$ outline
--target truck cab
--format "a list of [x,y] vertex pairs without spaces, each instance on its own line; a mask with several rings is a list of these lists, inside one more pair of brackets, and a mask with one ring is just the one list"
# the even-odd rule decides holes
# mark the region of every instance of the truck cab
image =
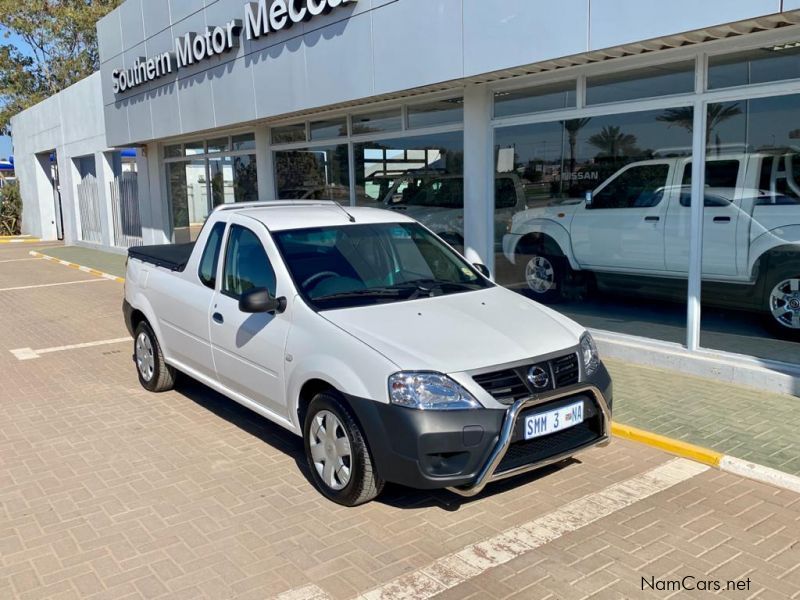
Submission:
[[[590,274],[600,284],[612,277],[639,278],[684,281],[688,274],[691,209],[691,156],[680,156],[639,161],[624,166],[581,201],[560,203],[517,213],[503,242],[506,258],[525,269],[524,278],[532,292],[547,300],[559,299],[555,289],[558,278],[577,273]],[[777,292],[789,286],[800,270],[800,154],[790,153],[732,153],[707,157],[706,164],[703,219],[702,277],[709,292],[704,299],[722,305],[734,298],[746,298],[751,309],[768,312],[787,332],[800,328],[800,312],[780,313],[781,309],[794,299]]]

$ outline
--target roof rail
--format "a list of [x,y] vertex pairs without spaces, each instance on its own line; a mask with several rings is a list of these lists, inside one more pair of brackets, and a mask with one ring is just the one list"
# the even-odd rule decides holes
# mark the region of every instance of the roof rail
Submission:
[[216,207],[213,212],[220,212],[234,210],[241,210],[253,208],[266,208],[296,206],[333,206],[337,204],[336,202],[327,200],[274,200],[272,201],[259,201],[243,202],[228,204],[222,204]]

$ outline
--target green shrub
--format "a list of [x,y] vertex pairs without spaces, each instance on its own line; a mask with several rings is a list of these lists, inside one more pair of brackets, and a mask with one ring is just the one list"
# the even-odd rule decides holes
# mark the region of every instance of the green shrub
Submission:
[[22,210],[22,202],[18,183],[14,182],[5,184],[0,190],[0,235],[19,235],[21,232]]

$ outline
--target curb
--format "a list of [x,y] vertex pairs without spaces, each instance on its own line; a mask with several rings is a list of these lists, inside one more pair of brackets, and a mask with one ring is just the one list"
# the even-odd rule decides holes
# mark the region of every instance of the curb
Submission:
[[0,237],[0,244],[10,244],[33,243],[39,243],[43,240],[36,238],[30,238],[8,237]]
[[648,445],[678,456],[708,465],[723,471],[800,494],[800,477],[771,468],[717,452],[713,450],[619,423],[612,423],[612,434],[617,437],[634,441]]
[[120,283],[124,283],[126,279],[91,268],[67,261],[62,260],[57,258],[34,251],[30,251],[29,255],[33,257],[42,259],[57,263],[77,270]]

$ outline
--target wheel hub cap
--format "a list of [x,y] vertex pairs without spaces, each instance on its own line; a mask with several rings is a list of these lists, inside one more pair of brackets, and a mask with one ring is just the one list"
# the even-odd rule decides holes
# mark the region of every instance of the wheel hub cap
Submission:
[[778,323],[784,327],[791,329],[800,329],[800,279],[796,278],[792,278],[779,282],[772,290],[770,296],[770,310],[773,317]]
[[352,452],[350,442],[343,425],[336,415],[329,411],[323,410],[314,417],[311,429],[310,444],[310,450],[315,469],[326,485],[334,490],[341,490],[347,485],[351,477],[352,459]]
[[554,287],[555,279],[555,273],[552,265],[548,259],[540,256],[535,256],[531,258],[526,266],[525,274],[526,282],[531,290],[542,295]]
[[135,346],[135,356],[138,370],[145,381],[150,381],[154,374],[154,367],[155,363],[152,342],[147,334],[142,331],[137,338]]

